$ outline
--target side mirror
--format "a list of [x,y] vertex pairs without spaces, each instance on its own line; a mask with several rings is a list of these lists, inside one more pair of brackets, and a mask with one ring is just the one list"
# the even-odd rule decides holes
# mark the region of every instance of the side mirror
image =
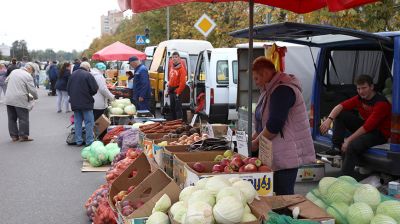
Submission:
[[159,66],[157,70],[158,73],[164,73],[164,70],[163,66]]

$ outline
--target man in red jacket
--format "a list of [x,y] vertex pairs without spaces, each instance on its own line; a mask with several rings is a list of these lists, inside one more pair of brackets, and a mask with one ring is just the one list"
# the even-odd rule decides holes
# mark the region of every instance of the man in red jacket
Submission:
[[170,68],[169,75],[168,92],[170,100],[171,111],[171,115],[172,119],[182,119],[183,115],[182,109],[182,105],[180,97],[186,86],[186,77],[187,71],[185,67],[182,63],[182,61],[178,52],[173,52],[172,55],[172,65]]
[[[328,130],[334,121],[332,141],[333,143],[333,148],[325,153],[331,155],[339,155],[340,151],[335,149],[340,149],[344,155],[344,161],[342,169],[344,175],[354,176],[354,170],[358,157],[373,146],[386,143],[390,136],[391,128],[391,105],[383,95],[375,92],[372,78],[367,75],[360,75],[356,81],[358,95],[344,101],[335,107],[333,109],[326,120],[321,124],[320,129],[321,133],[325,134]],[[346,131],[350,131],[351,135],[345,138]],[[351,111],[358,110],[358,115]]]

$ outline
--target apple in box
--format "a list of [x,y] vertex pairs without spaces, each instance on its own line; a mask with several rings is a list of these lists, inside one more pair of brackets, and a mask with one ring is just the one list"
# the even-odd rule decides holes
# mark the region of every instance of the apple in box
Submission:
[[198,172],[201,173],[205,171],[205,167],[202,163],[198,162],[197,162],[193,164],[193,169]]
[[224,167],[223,166],[219,164],[215,164],[212,169],[212,172],[215,173],[224,172]]
[[239,157],[241,156],[235,156],[230,163],[230,167],[231,166],[233,170],[238,171],[240,167],[244,165],[244,164],[241,158]]
[[235,171],[231,168],[233,167],[231,167],[228,165],[224,167],[224,172],[227,173],[232,173]]
[[260,167],[262,164],[261,159],[260,161],[257,157],[253,157],[249,159],[249,163],[255,165],[256,167]]
[[245,165],[244,167],[244,171],[247,172],[257,172],[257,167],[253,164],[250,163],[250,164]]
[[224,167],[231,165],[230,164],[230,160],[226,158],[225,158],[221,160],[220,165]]

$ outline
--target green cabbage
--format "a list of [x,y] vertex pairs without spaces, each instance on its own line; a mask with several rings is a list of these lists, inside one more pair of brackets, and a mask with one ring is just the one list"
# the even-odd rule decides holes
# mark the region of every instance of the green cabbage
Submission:
[[351,184],[358,184],[357,179],[356,181],[353,177],[349,176],[341,176],[337,178],[340,180],[344,180],[350,183]]
[[133,105],[129,105],[124,108],[124,112],[129,115],[133,115],[136,114],[136,107]]
[[152,213],[158,212],[162,212],[166,213],[171,206],[171,200],[167,194],[163,194],[163,195],[156,203],[152,211]]
[[336,224],[346,224],[346,217],[348,210],[349,206],[346,204],[342,202],[334,202],[326,209],[327,213],[334,217],[336,222]]
[[325,177],[321,179],[319,183],[319,191],[323,196],[327,194],[328,189],[337,179],[338,178],[330,177]]
[[107,158],[109,162],[112,162],[114,160],[115,156],[119,154],[120,152],[120,148],[119,148],[117,143],[110,143],[105,146],[107,153]]
[[184,201],[186,202],[192,194],[193,193],[198,190],[197,187],[193,186],[187,186],[189,187],[185,187],[180,193],[179,198],[180,201]]
[[169,218],[165,213],[161,212],[155,212],[150,216],[146,222],[146,224],[169,224]]
[[376,211],[377,214],[381,214],[389,216],[396,220],[396,222],[400,223],[400,201],[390,200],[389,201],[385,201],[379,204]]
[[211,207],[215,205],[216,201],[215,197],[210,191],[206,190],[198,190],[194,192],[190,195],[190,196],[187,203],[190,205],[191,204],[198,201],[202,201],[210,205]]
[[97,157],[91,156],[90,156],[88,160],[91,166],[96,167],[100,167],[102,164],[103,163],[96,158]]
[[353,195],[356,188],[355,186],[351,184],[346,181],[341,180],[337,180],[329,187],[326,195],[326,199],[327,199],[329,203],[338,202],[343,202],[349,205],[353,200]]
[[363,202],[369,205],[374,211],[378,205],[381,201],[381,197],[380,193],[376,188],[371,185],[367,184],[362,184],[362,185],[358,187],[354,193],[353,200],[354,198],[354,202]]
[[103,146],[99,146],[101,147],[97,147],[93,150],[92,151],[93,157],[94,155],[97,159],[98,160],[103,164],[107,163],[108,161],[108,156],[106,148]]
[[223,224],[240,223],[244,213],[244,207],[241,201],[236,198],[237,197],[227,196],[218,201],[214,207],[213,210],[214,217],[217,222]]
[[90,146],[86,146],[88,147],[83,148],[81,152],[81,157],[86,160],[88,159],[90,152]]
[[[124,113],[123,108],[115,107],[117,108],[111,108],[111,114],[116,115],[122,115]],[[122,105],[121,103],[120,105]]]
[[373,210],[372,209],[368,204],[361,202],[357,202],[350,206],[347,213],[347,219],[349,224],[369,224],[374,216]]
[[378,214],[372,219],[370,224],[397,224],[397,223],[394,219],[389,216],[380,214]]

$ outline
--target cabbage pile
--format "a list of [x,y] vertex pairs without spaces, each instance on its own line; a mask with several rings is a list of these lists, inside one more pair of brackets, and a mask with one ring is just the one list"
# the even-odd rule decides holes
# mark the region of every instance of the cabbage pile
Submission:
[[386,224],[400,224],[400,201],[390,200],[386,200],[382,198],[380,193],[374,186],[367,184],[359,184],[354,178],[347,176],[342,176],[337,178],[331,177],[323,177],[319,183],[318,188],[311,191],[306,195],[308,199],[318,206],[326,210],[328,214],[335,218],[335,223],[342,224],[373,224],[377,223]]
[[183,189],[179,196],[179,201],[173,204],[169,210],[171,217],[177,222],[184,224],[210,224],[214,223],[225,224],[230,224],[256,221],[257,219],[252,213],[247,203],[251,203],[254,199],[258,199],[257,192],[249,181],[242,180],[238,178],[234,178],[228,179],[221,176],[214,176],[209,178],[204,178],[197,182],[195,186],[190,186]]
[[112,102],[110,107],[108,107],[109,112],[114,115],[124,115],[122,114],[132,115],[136,114],[136,107],[131,103],[130,99],[124,98],[122,99],[118,99]]
[[96,167],[111,163],[114,159],[116,155],[120,152],[120,149],[116,143],[110,143],[105,146],[102,142],[98,141],[94,141],[91,145],[82,149],[81,154],[82,158],[86,160],[90,163],[91,166]]

